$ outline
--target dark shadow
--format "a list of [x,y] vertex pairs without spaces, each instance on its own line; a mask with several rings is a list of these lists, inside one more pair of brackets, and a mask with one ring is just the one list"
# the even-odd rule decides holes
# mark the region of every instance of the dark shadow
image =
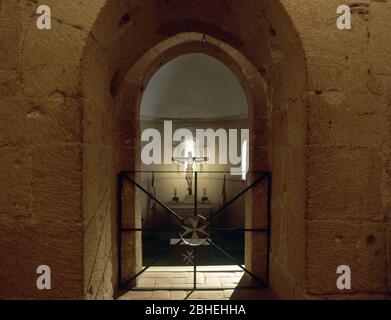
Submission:
[[[262,288],[256,287],[254,280],[249,277],[244,275],[237,285],[237,287],[231,295],[230,300],[278,300],[278,299],[274,292],[269,288]],[[254,286],[254,288],[250,287]]]

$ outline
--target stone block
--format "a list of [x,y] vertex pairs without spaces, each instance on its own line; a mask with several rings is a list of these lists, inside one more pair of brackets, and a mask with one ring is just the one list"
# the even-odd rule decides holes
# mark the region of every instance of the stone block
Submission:
[[387,74],[391,75],[391,63],[389,58],[391,54],[391,45],[385,30],[389,30],[391,27],[391,9],[389,3],[386,1],[372,1],[370,7],[371,15],[377,19],[370,19],[369,24],[369,63],[371,71],[375,74]]
[[112,296],[113,289],[113,278],[107,279],[112,272],[113,268],[113,262],[116,261],[117,257],[112,255],[112,225],[113,225],[111,208],[105,204],[103,208],[99,208],[95,214],[94,218],[84,226],[84,258],[83,262],[84,268],[84,280],[85,288],[87,288],[87,299],[96,299],[101,294],[103,299],[110,291]]
[[357,285],[360,291],[367,292],[375,292],[380,293],[386,291],[388,273],[387,272],[387,263],[386,259],[387,253],[387,240],[386,227],[382,224],[369,224],[358,226],[358,238],[356,250],[357,250],[359,276],[358,274]]
[[[83,150],[83,172],[84,192],[83,196],[84,208],[84,212],[83,221],[87,224],[95,217],[97,212],[102,211],[102,209],[109,210],[111,207],[111,198],[116,191],[116,172],[114,168],[113,157],[114,152],[111,148],[98,145],[84,145]],[[101,199],[98,201],[95,199]]]
[[21,90],[19,82],[18,73],[14,70],[0,70],[0,96],[3,98],[8,98],[13,97],[20,93]]
[[383,216],[381,209],[380,180],[381,176],[381,162],[377,152],[363,148],[309,147],[307,150],[307,168],[308,172],[307,185],[307,200],[308,218],[310,219],[381,220]]
[[188,295],[189,294],[185,291],[172,291],[170,297],[171,300],[185,300]]
[[[380,224],[371,224],[363,226],[346,222],[339,222],[317,221],[307,223],[308,232],[307,249],[307,292],[310,294],[348,294],[356,292],[384,292],[386,283],[385,244],[385,232],[384,227]],[[352,287],[351,291],[342,291],[337,288],[336,282],[339,275],[335,272],[340,265],[346,265],[350,267],[351,271]]]
[[32,209],[33,199],[31,187],[33,177],[32,170],[32,163],[31,148],[27,147],[4,147],[0,147],[0,174],[2,183],[0,186],[0,220],[1,224],[8,225],[23,223],[32,223],[33,214]]
[[31,186],[33,199],[33,206],[34,218],[39,224],[43,221],[54,222],[65,225],[82,223],[82,148],[77,146],[70,147],[63,146],[59,147],[35,147],[32,152],[32,168],[33,178]]
[[352,93],[353,92],[366,92],[367,88],[368,66],[366,62],[359,60],[346,62],[344,58],[337,59],[332,56],[308,56],[309,66],[310,89],[317,92],[336,91],[340,91]]
[[350,94],[348,99],[344,94],[336,92],[332,92],[319,95],[313,95],[308,97],[308,112],[309,130],[308,135],[310,144],[318,144],[340,146],[360,146],[373,148],[376,147],[380,148],[387,134],[387,129],[388,123],[382,111],[384,104],[368,95],[359,94],[353,99],[354,94]]
[[166,300],[170,299],[170,291],[154,291],[152,294],[151,298],[157,300]]
[[282,299],[287,300],[294,298],[295,290],[294,284],[291,278],[284,267],[282,267],[274,258],[271,254],[270,269],[270,275],[269,277],[270,287],[275,294],[278,299]]
[[60,91],[68,96],[74,96],[80,93],[80,61],[83,55],[83,50],[88,34],[70,25],[54,21],[55,32],[48,30],[43,31],[36,28],[36,17],[31,17],[27,28],[31,31],[26,34],[22,59],[24,60],[21,76],[25,94],[29,96],[44,96],[56,91]]
[[271,230],[271,252],[275,260],[280,264],[285,266],[288,258],[287,251],[288,224],[288,219],[289,213],[288,209],[274,201],[272,209]]
[[306,260],[306,247],[307,237],[306,224],[304,218],[299,218],[294,215],[290,213],[287,220],[286,240],[287,238],[286,252],[282,254],[287,255],[286,260],[286,265],[289,272],[295,280],[295,284],[303,284],[305,280]]
[[[310,294],[325,294],[336,293],[339,291],[336,286],[336,282],[338,277],[336,273],[338,266],[342,265],[346,265],[350,266],[354,279],[356,278],[355,274],[358,272],[357,259],[355,255],[358,227],[344,223],[316,222],[307,223],[308,232],[307,249],[307,292]],[[356,288],[356,284],[352,282],[352,289]]]
[[[44,3],[50,7],[57,27],[57,24],[66,24],[71,26],[78,30],[82,30],[88,32],[92,27],[95,22],[97,14],[100,12],[105,3],[104,0],[98,0],[94,3],[88,2],[75,2],[66,0],[66,1],[61,2],[54,0],[45,0]],[[118,1],[118,7],[122,8],[120,5],[122,1]],[[30,9],[36,9],[34,6]]]
[[3,1],[1,5],[0,12],[1,17],[0,22],[0,41],[1,45],[0,50],[1,65],[0,70],[7,70],[18,69],[19,65],[19,53],[21,49],[22,45],[22,26],[20,22],[21,18],[21,13],[20,9],[16,3],[12,2],[5,2]]
[[0,101],[0,124],[3,129],[3,133],[0,138],[0,143],[10,143],[14,144],[29,143],[45,144],[48,145],[56,143],[70,143],[81,142],[82,136],[81,111],[81,106],[77,100],[65,97],[60,93],[55,93],[47,97],[36,99],[28,99],[24,100],[15,98],[9,98]]
[[[0,298],[5,299],[13,298],[18,299],[81,299],[83,295],[83,262],[83,252],[81,244],[82,240],[82,225],[67,225],[43,221],[42,223],[33,225],[14,225],[7,227],[3,224],[0,230],[0,250],[2,254],[2,267],[0,271]],[[38,290],[36,286],[37,275],[36,270],[39,265],[46,265],[51,268],[52,284],[52,290]]]

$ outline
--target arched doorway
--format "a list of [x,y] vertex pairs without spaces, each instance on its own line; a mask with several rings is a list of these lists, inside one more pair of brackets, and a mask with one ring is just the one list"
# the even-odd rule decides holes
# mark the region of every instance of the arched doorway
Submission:
[[[204,52],[220,60],[232,70],[243,86],[249,106],[249,116],[254,144],[250,144],[250,168],[254,170],[274,171],[273,168],[286,168],[278,171],[274,185],[273,196],[277,205],[273,212],[278,222],[285,219],[283,211],[285,206],[284,202],[296,199],[299,204],[304,188],[293,189],[289,185],[289,198],[286,192],[287,184],[284,182],[288,176],[290,180],[300,177],[304,169],[300,163],[297,167],[288,166],[293,162],[286,157],[285,151],[293,152],[296,160],[302,160],[302,143],[300,132],[304,129],[303,122],[304,103],[302,96],[305,85],[304,59],[302,53],[300,42],[288,41],[289,35],[294,29],[284,28],[280,30],[282,38],[278,37],[276,30],[270,33],[270,24],[258,24],[260,38],[256,41],[248,39],[242,42],[235,36],[235,28],[228,33],[203,22],[189,19],[179,24],[172,23],[171,16],[171,22],[162,21],[156,35],[142,36],[146,40],[144,49],[131,47],[125,38],[134,36],[129,25],[121,28],[114,38],[103,40],[111,43],[108,51],[103,50],[101,56],[95,53],[99,46],[93,39],[86,49],[86,54],[94,52],[86,62],[86,74],[84,84],[86,100],[101,105],[105,111],[109,107],[113,112],[105,116],[105,121],[113,147],[118,158],[118,165],[111,171],[115,174],[122,171],[135,170],[138,166],[136,155],[140,153],[139,147],[134,139],[140,135],[136,119],[140,117],[140,106],[142,95],[151,77],[159,67],[177,56],[187,53]],[[283,281],[287,269],[280,265],[279,256],[284,254],[286,247],[274,246],[276,255],[273,257],[273,236],[276,244],[280,245],[278,238],[287,232],[272,234],[271,274],[276,290]],[[140,269],[140,257],[141,239],[137,237],[125,241],[133,244],[125,252],[131,262],[124,265],[130,275]],[[257,270],[255,258],[264,252],[264,248],[259,248],[259,241],[247,241],[246,249],[250,254],[246,255],[246,264]],[[133,227],[139,227],[137,221],[141,221],[141,213],[137,208],[137,195],[133,194],[129,206],[131,210],[128,223]],[[289,53],[297,63],[293,66],[278,62],[282,52]],[[266,11],[273,17],[273,12],[285,12],[279,5],[269,5]],[[85,114],[94,124],[100,124],[97,117],[91,118],[96,111],[89,112]],[[104,84],[95,82],[89,75],[101,74]],[[282,123],[292,116],[298,119],[288,127]],[[289,244],[300,247],[300,252],[304,257],[303,241]],[[260,197],[254,197],[251,206],[263,207],[257,201]],[[86,127],[85,136],[90,137],[93,133],[92,127]],[[296,130],[294,139],[286,132]],[[209,12],[211,22],[218,17]],[[86,150],[85,160],[89,158],[90,151]],[[96,85],[111,89],[102,91]],[[248,222],[253,219],[250,209]],[[97,92],[103,93],[101,98],[97,97]],[[116,263],[111,259],[114,271]],[[281,135],[280,125],[285,129]],[[107,55],[112,55],[112,59],[107,60]],[[86,176],[86,187],[90,178]],[[280,54],[270,52],[280,50]],[[291,25],[287,17],[286,24]],[[107,14],[102,11],[102,18]],[[87,252],[90,244],[86,243]],[[101,69],[102,63],[107,67]],[[276,139],[272,140],[274,131]],[[275,37],[281,40],[278,44]],[[117,135],[112,129],[117,129]],[[297,269],[301,275],[302,269]],[[115,17],[120,13],[116,11]],[[112,183],[116,185],[113,178]]]
[[[268,233],[268,225],[255,227],[253,216],[257,215],[251,206],[246,211],[246,204],[252,200],[251,193],[257,192],[254,186],[267,176],[253,172],[249,173],[249,149],[248,108],[245,94],[239,82],[228,68],[216,59],[204,54],[194,53],[180,56],[172,60],[159,69],[150,81],[143,95],[141,106],[141,140],[144,141],[141,153],[141,172],[121,172],[121,178],[125,177],[142,191],[139,201],[142,223],[134,221],[134,227],[121,228],[121,232],[142,232],[143,264],[142,274],[153,265],[184,265],[178,258],[183,256],[185,264],[194,264],[194,280],[197,266],[225,265],[234,263],[263,286],[267,283],[267,279],[261,280],[256,274],[265,276],[266,270],[250,270],[244,267],[245,236],[250,243],[256,238],[256,242],[262,243],[266,251],[258,256],[258,260],[266,259],[256,264],[267,267],[268,235],[254,235],[249,233]],[[199,228],[204,237],[199,239],[198,231],[193,232],[189,243],[183,238],[180,229],[187,235],[190,231],[185,222],[190,219],[194,224],[197,219],[206,223],[205,228]],[[121,248],[130,246],[136,236],[127,234],[127,243],[121,242]],[[124,256],[121,267],[128,268],[133,263]],[[134,279],[142,275],[138,272],[134,278],[129,275],[126,285],[130,285]],[[258,221],[266,221],[268,217],[256,217]],[[264,207],[269,200],[265,192]],[[180,224],[176,226],[174,218],[181,220]],[[260,215],[267,213],[267,211],[258,210]],[[160,251],[167,251],[171,254],[161,254]],[[252,257],[248,249],[246,255]],[[219,270],[214,268],[214,275]],[[125,249],[120,255],[126,254]],[[254,269],[254,263],[249,267]]]
[[[199,41],[188,41],[176,44],[174,40],[181,41],[184,35],[180,35],[170,40],[174,46],[168,49],[160,56],[149,62],[149,68],[140,70],[139,65],[148,66],[149,53],[143,56],[129,72],[127,78],[118,90],[117,103],[125,109],[129,106],[128,102],[132,94],[133,78],[139,79],[143,85],[137,96],[136,100],[140,109],[143,94],[154,71],[174,58],[190,52],[200,52],[219,59],[225,62],[225,71],[236,74],[241,81],[236,80],[236,86],[245,90],[240,92],[241,99],[246,100],[248,114],[254,115],[254,97],[245,76],[240,69],[245,66],[249,72],[253,67],[247,60],[234,49],[226,45],[225,51],[218,47],[219,41],[211,38],[215,43],[203,43],[201,49]],[[268,267],[267,260],[269,243],[267,234],[249,233],[256,230],[268,231],[268,207],[267,188],[265,184],[262,188],[252,188],[250,194],[246,201],[246,208],[243,212],[245,224],[245,228],[249,230],[246,235],[245,262],[247,272],[259,281],[266,284],[268,276]],[[255,148],[256,143],[260,148],[260,137],[264,143],[269,143],[263,136],[268,135],[267,128],[267,117],[251,119],[247,125],[252,133],[248,138],[249,150],[249,171],[255,171],[254,168],[263,168],[257,172],[252,173],[252,177],[246,180],[242,189],[246,189],[245,194],[248,190],[246,184],[252,187],[259,182],[260,174],[267,169],[268,158],[265,144],[262,149]],[[141,244],[141,234],[125,234],[121,240],[121,258],[122,263],[121,268],[121,283],[130,283],[129,279],[133,279],[132,275],[137,275],[142,268],[142,261],[140,252]],[[125,192],[125,198],[129,199],[121,208],[127,207],[131,210],[124,214],[125,230],[141,230],[142,213],[139,204],[140,200],[136,188],[131,188]],[[135,141],[123,135],[120,131],[127,132],[128,128],[140,128],[136,118],[122,121],[119,131],[120,142],[126,147],[141,153],[139,141]],[[264,90],[264,94],[258,93],[256,102],[259,107],[258,112],[262,113],[267,107],[265,85],[259,74],[252,77],[259,77],[258,88]],[[120,163],[127,164],[119,171],[132,171],[140,166],[139,160],[132,163],[124,154],[120,154]],[[226,51],[237,54],[236,58],[241,59],[241,67]],[[259,151],[265,152],[265,157],[260,156]],[[254,156],[261,160],[254,163]],[[189,34],[190,38],[199,36],[194,34]],[[220,178],[223,182],[224,174],[220,174]],[[226,66],[230,66],[230,72]],[[157,50],[154,47],[151,51]],[[140,72],[140,75],[134,74]],[[244,201],[244,197],[240,199]]]

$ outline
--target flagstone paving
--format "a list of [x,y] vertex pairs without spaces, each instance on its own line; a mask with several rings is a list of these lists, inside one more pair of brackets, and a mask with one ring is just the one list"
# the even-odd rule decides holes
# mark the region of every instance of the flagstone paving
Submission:
[[[214,289],[206,291],[193,291],[193,272],[188,268],[151,268],[139,277],[137,288],[144,291],[129,291],[118,298],[120,300],[147,300],[151,299],[162,300],[205,300],[256,299],[271,299],[271,295],[267,290],[261,289],[232,289],[246,282],[244,273],[240,268],[233,266],[225,266],[221,268],[215,267],[201,267],[199,272],[197,272],[197,287],[200,289]],[[168,290],[155,290],[161,288]],[[176,290],[169,290],[171,288]]]

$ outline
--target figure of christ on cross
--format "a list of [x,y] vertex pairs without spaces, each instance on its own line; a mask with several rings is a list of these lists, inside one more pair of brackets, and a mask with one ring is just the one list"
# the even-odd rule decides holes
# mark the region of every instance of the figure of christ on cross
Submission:
[[178,163],[180,163],[186,165],[186,180],[188,187],[188,196],[192,196],[193,194],[193,178],[194,164],[200,163],[208,161],[208,157],[193,157],[192,152],[188,152],[188,157],[173,157],[172,160]]

